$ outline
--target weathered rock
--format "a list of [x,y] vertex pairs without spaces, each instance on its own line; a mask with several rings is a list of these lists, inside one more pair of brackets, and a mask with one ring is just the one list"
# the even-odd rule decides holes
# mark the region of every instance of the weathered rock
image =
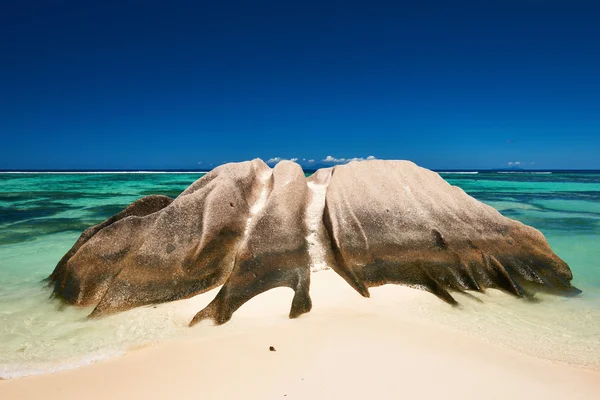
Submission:
[[535,229],[502,216],[498,211],[470,197],[459,188],[451,186],[437,174],[407,161],[386,161],[377,160],[351,163],[333,169],[326,197],[324,221],[331,238],[336,262],[332,268],[363,296],[369,297],[368,287],[391,283],[405,284],[430,291],[448,303],[457,304],[448,291],[483,290],[487,288],[500,288],[520,297],[527,297],[537,290],[566,293],[577,292],[570,284],[571,272],[566,263],[553,253],[543,235]]
[[311,271],[316,272],[330,268],[335,262],[335,258],[332,250],[330,238],[323,222],[323,213],[325,202],[325,198],[331,175],[331,168],[324,168],[318,170],[307,178],[307,184],[310,192],[306,215],[306,220],[308,231],[307,239],[311,261]]
[[86,229],[81,235],[75,244],[61,259],[48,279],[55,284],[55,293],[62,291],[68,274],[66,268],[67,261],[91,238],[102,229],[124,218],[131,216],[142,217],[151,214],[164,208],[170,204],[174,200],[166,196],[158,195],[150,195],[142,198],[129,205],[122,211],[103,222]]
[[76,306],[95,306],[92,316],[99,316],[139,306],[186,298],[223,285],[214,300],[194,317],[190,325],[210,318],[218,324],[226,322],[239,307],[254,296],[276,287],[291,287],[295,293],[289,314],[292,319],[312,309],[309,291],[311,266],[316,270],[331,267],[362,295],[369,297],[369,287],[392,283],[409,285],[430,291],[450,304],[457,304],[450,292],[483,291],[487,288],[499,288],[520,297],[531,297],[537,290],[570,295],[579,291],[570,285],[572,274],[567,264],[554,254],[540,231],[507,218],[447,183],[437,174],[406,161],[363,161],[318,171],[307,180],[299,165],[284,160],[271,170],[261,159],[248,162],[222,165],[198,180],[174,200],[163,196],[150,196],[140,199],[110,219],[85,231],[73,247],[58,264],[51,276],[55,293]]
[[[142,305],[182,299],[213,288],[223,283],[232,270],[238,243],[244,236],[251,206],[257,200],[262,188],[261,174],[271,170],[261,159],[249,162],[222,165],[198,180],[167,206],[151,214],[130,215],[102,225],[68,253],[69,258],[61,262],[51,277],[56,282],[55,293],[73,304],[83,306],[97,305],[91,315],[96,316],[124,310]],[[135,202],[131,207],[138,209]]]
[[212,302],[195,316],[190,325],[193,325],[204,319],[213,319],[218,325],[228,321],[233,313],[244,303],[256,295],[276,287],[291,287],[295,292],[289,316],[293,318],[311,310],[311,300],[309,295],[310,273],[306,237],[305,213],[308,199],[308,190],[305,176],[300,166],[294,162],[284,161],[277,164],[270,178],[272,189],[265,196],[264,206],[256,210],[248,228],[246,239],[240,247],[234,268],[229,278]]

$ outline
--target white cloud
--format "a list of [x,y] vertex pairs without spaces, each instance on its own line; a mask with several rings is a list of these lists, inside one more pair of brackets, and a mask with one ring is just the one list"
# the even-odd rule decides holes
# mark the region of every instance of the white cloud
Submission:
[[275,157],[271,158],[267,160],[267,164],[274,164],[282,160],[282,158],[280,157]]
[[[273,157],[267,160],[267,164],[275,164],[283,160],[289,160],[281,157]],[[291,161],[293,162],[297,162],[298,160],[298,158],[296,157],[288,159]]]
[[[329,155],[324,159],[322,161],[326,163],[337,164],[342,164],[354,161],[374,160],[377,158],[372,155],[365,157],[343,158],[337,158],[333,156]],[[311,159],[295,157],[290,158],[278,157],[272,157],[267,160],[266,163],[272,165],[276,164],[281,161],[288,160],[294,162],[298,162],[300,161],[305,163],[312,164],[316,162],[316,159]]]
[[376,158],[377,157],[371,155],[365,158],[364,157],[344,158],[337,158],[330,155],[328,155],[325,159],[321,160],[324,162],[329,163],[335,163],[337,164],[346,163],[354,161],[375,160]]
[[197,164],[200,165],[202,164],[202,161],[198,161]]
[[508,166],[522,166],[533,165],[536,163],[533,161],[510,161],[512,162],[508,162]]

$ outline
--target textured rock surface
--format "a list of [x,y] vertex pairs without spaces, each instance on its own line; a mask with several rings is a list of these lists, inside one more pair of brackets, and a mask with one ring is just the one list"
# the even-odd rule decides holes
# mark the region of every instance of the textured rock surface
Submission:
[[260,159],[249,162],[227,164],[217,168],[193,184],[169,205],[152,214],[141,216],[132,215],[107,225],[98,231],[75,251],[69,259],[59,266],[53,275],[56,281],[55,293],[73,304],[84,306],[96,305],[92,315],[96,316],[123,310],[142,305],[175,300],[188,297],[215,287],[223,283],[232,269],[238,242],[243,238],[251,206],[258,198],[262,185],[259,179],[260,172],[271,171]]
[[328,269],[336,262],[333,254],[329,236],[323,222],[323,213],[327,189],[331,176],[332,168],[324,168],[318,170],[307,179],[307,184],[309,188],[309,201],[307,209],[307,226],[309,231],[307,239],[311,261],[311,271],[317,272],[321,270]]
[[487,288],[500,288],[521,297],[528,297],[534,291],[578,292],[570,284],[571,272],[566,263],[553,253],[543,235],[537,230],[502,216],[498,211],[470,197],[459,188],[451,186],[437,174],[407,161],[386,161],[376,160],[352,163],[334,168],[327,192],[324,214],[324,221],[331,238],[336,261],[334,268],[348,283],[364,296],[369,296],[368,287],[391,283],[405,284],[428,290],[450,304],[457,303],[448,291],[483,290]]
[[98,232],[104,228],[124,218],[131,216],[143,217],[158,211],[169,205],[174,200],[166,196],[158,195],[151,195],[142,198],[131,204],[122,211],[99,224],[91,227],[83,232],[73,247],[63,256],[48,279],[55,284],[55,292],[59,293],[64,289],[65,281],[69,276],[67,271],[66,264],[74,254]]
[[223,285],[214,300],[192,320],[191,325],[209,318],[220,324],[226,322],[243,303],[268,289],[284,286],[295,290],[289,317],[296,317],[312,309],[309,291],[310,271],[331,267],[362,295],[369,297],[369,287],[391,283],[404,284],[430,291],[450,304],[457,304],[450,292],[483,291],[487,288],[499,288],[520,297],[530,297],[537,291],[571,294],[579,291],[570,285],[571,272],[566,263],[553,253],[543,235],[535,229],[504,217],[494,209],[470,197],[459,188],[451,186],[437,174],[407,161],[362,161],[317,171],[307,180],[299,165],[285,160],[272,169],[260,160],[220,166],[194,183],[174,200],[163,196],[150,196],[140,199],[112,218],[85,231],[70,251],[63,257],[50,277],[55,293],[75,305],[94,306],[93,317],[144,305],[186,298]]
[[286,286],[292,288],[295,292],[290,312],[291,319],[311,310],[311,302],[309,294],[310,273],[306,237],[305,213],[308,197],[308,190],[305,176],[300,166],[292,162],[285,161],[277,164],[270,179],[272,186],[263,206],[250,221],[246,238],[240,249],[231,275],[214,300],[192,320],[191,325],[208,318],[213,319],[218,325],[228,321],[234,311],[251,298],[263,292],[276,287]]

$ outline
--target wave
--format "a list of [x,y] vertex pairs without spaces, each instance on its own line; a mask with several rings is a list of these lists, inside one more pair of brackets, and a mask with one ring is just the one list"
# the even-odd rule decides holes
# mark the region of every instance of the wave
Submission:
[[442,174],[477,174],[480,172],[474,171],[456,171],[458,172],[450,171],[442,171],[437,173]]
[[537,172],[527,171],[499,171],[495,173],[502,174],[552,174],[552,172],[543,172],[535,171]]
[[72,357],[66,360],[50,362],[37,362],[13,364],[0,364],[0,380],[6,380],[30,376],[54,373],[75,369],[101,361],[119,357],[127,353],[123,350],[106,350],[97,353],[89,354],[79,357]]

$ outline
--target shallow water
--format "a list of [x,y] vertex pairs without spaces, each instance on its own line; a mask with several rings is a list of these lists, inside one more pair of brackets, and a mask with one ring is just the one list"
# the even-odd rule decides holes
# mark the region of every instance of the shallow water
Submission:
[[[187,321],[168,307],[144,307],[98,320],[85,319],[90,309],[77,309],[50,298],[51,290],[42,282],[52,271],[58,260],[72,245],[84,229],[111,216],[139,197],[149,194],[163,194],[174,197],[203,174],[168,174],[0,174],[0,377],[8,378],[68,368],[123,353],[130,347],[188,334]],[[600,173],[505,174],[495,173],[464,174],[444,173],[443,177],[475,197],[495,207],[505,215],[540,229],[546,236],[555,252],[570,264],[574,275],[573,284],[583,290],[583,294],[575,298],[536,296],[542,301],[530,303],[496,291],[476,295],[483,303],[457,294],[461,307],[452,309],[442,302],[407,305],[411,312],[466,331],[473,335],[542,357],[593,367],[600,368],[600,231]]]

